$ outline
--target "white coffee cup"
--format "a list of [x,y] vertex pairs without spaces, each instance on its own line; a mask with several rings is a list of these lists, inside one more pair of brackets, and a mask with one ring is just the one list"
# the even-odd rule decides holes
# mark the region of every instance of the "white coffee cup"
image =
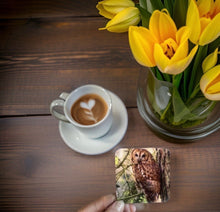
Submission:
[[[108,92],[102,87],[97,85],[90,84],[79,87],[70,93],[64,93],[66,92],[61,93],[59,97],[60,99],[53,100],[50,106],[50,111],[53,116],[60,120],[71,123],[72,125],[88,138],[98,138],[104,135],[110,130],[112,123],[112,101],[110,96]],[[107,111],[103,119],[98,122],[94,124],[89,125],[85,125],[81,124],[74,120],[74,119],[71,114],[71,109],[74,104],[78,99],[87,94],[95,94],[99,96],[104,100],[107,105],[108,106]],[[60,106],[64,113],[60,113],[58,109]]]

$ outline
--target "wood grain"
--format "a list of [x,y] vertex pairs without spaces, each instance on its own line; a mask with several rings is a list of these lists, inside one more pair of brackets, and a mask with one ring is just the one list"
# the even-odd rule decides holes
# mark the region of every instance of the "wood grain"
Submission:
[[136,107],[136,91],[138,74],[140,67],[133,58],[130,51],[127,36],[127,34],[114,34],[103,31],[98,31],[99,27],[104,25],[103,19],[99,18],[59,18],[47,19],[43,19],[3,21],[0,25],[0,61],[0,100],[0,115],[4,116],[11,115],[49,114],[49,106],[50,102],[58,97],[60,93],[64,91],[69,92],[79,86],[85,84],[91,83],[98,84],[118,94],[128,107]]
[[166,204],[156,204],[146,205],[141,211],[182,211],[186,212],[190,211],[194,212],[207,211],[219,211],[220,207],[219,198],[220,200],[220,183],[219,179],[220,173],[220,145],[219,140],[220,132],[217,132],[200,141],[188,144],[175,144],[167,142],[157,137],[148,129],[135,108],[128,109],[129,123],[127,132],[121,143],[112,150],[105,154],[97,156],[84,156],[69,149],[60,138],[58,130],[58,122],[53,117],[49,116],[6,118],[0,118],[0,208],[4,211],[75,211],[84,205],[102,195],[115,192],[114,165],[114,153],[117,148],[124,147],[162,147],[169,148],[171,152],[171,198]]
[[14,0],[1,0],[0,3],[0,18],[2,19],[29,18],[48,17],[73,16],[71,17],[78,16],[97,16],[98,12],[96,8],[97,0],[83,0],[79,1],[73,0],[61,0],[63,1],[57,0],[22,0],[18,1]]
[[[1,0],[0,5],[0,211],[76,211],[83,206],[103,195],[115,192],[114,160],[114,151],[121,147],[160,147],[169,148],[171,152],[171,198],[166,204],[154,204],[142,206],[139,211],[197,212],[220,211],[220,145],[219,141],[220,131],[196,142],[185,144],[180,144],[168,142],[158,137],[148,129],[138,112],[136,105],[136,95],[138,72],[140,67],[134,59],[129,48],[127,33],[120,34],[110,33],[106,31],[98,31],[99,27],[105,26],[107,20],[99,16],[98,12],[95,7],[99,0],[83,0],[79,1],[65,0],[61,1],[53,0]],[[107,153],[99,156],[87,156],[79,154],[66,146],[59,135],[57,120],[49,115],[49,106],[51,101],[57,98],[60,93],[64,91],[69,92],[80,85],[92,83],[101,85],[117,94],[127,106],[129,123],[127,133],[119,145]]]

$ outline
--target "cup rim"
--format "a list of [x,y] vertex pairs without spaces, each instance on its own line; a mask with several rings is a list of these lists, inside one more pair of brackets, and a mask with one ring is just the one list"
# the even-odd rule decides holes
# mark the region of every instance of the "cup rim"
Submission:
[[[64,106],[64,113],[66,117],[71,124],[73,124],[78,127],[83,128],[88,128],[95,127],[99,125],[105,121],[107,119],[111,112],[112,108],[112,100],[110,95],[108,91],[109,90],[107,90],[101,86],[94,84],[85,84],[87,85],[83,85],[79,87],[78,87],[75,89],[70,93],[65,101]],[[94,87],[99,89],[103,91],[109,99],[109,104],[105,99],[103,100],[107,103],[108,107],[107,113],[105,115],[103,119],[98,122],[94,124],[88,125],[84,125],[79,123],[72,118],[72,115],[70,118],[69,116],[67,112],[67,111],[66,107],[67,103],[73,94],[77,92],[81,89],[87,87]],[[75,101],[74,102],[75,104]]]

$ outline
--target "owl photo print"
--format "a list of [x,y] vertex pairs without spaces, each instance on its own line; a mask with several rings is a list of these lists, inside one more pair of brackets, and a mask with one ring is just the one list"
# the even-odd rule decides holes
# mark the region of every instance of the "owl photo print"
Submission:
[[115,163],[116,185],[116,195],[118,200],[122,200],[127,203],[155,203],[166,202],[170,197],[170,153],[168,149],[160,148],[123,148],[117,150],[115,154]]

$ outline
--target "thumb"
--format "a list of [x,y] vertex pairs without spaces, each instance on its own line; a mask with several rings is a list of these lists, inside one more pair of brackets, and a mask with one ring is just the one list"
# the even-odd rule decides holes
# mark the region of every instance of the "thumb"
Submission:
[[116,201],[105,211],[108,212],[123,212],[124,211],[124,207],[125,205],[123,201]]

